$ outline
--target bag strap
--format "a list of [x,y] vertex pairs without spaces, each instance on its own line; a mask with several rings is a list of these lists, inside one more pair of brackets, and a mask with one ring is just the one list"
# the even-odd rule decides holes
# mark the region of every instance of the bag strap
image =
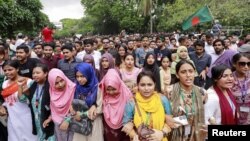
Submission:
[[133,97],[134,101],[135,101],[135,105],[139,114],[140,117],[142,117],[139,107],[137,101],[135,97]]
[[143,121],[143,120],[141,112],[139,108],[139,106],[135,97],[133,97],[133,98],[135,102],[135,106],[137,110],[139,115],[141,117],[142,123]]

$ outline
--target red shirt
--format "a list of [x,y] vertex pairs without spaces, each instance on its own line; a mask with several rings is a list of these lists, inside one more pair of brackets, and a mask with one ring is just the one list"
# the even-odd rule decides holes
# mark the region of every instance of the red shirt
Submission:
[[45,42],[51,42],[53,40],[52,35],[53,33],[51,29],[47,27],[46,27],[42,30],[43,40]]

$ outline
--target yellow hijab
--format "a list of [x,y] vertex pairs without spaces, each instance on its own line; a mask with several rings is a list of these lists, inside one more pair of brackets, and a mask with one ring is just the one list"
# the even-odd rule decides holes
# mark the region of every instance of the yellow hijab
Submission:
[[142,117],[142,119],[139,115],[136,107],[135,106],[134,123],[137,129],[142,122],[146,123],[147,119],[147,113],[150,113],[150,119],[148,119],[148,123],[153,129],[162,130],[164,126],[165,122],[165,114],[162,102],[161,101],[160,95],[155,91],[150,98],[147,99],[143,98],[139,92],[136,93],[135,98],[138,104]]

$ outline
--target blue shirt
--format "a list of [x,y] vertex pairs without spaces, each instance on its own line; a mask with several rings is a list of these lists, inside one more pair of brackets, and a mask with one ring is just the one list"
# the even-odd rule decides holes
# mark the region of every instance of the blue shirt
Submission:
[[212,60],[210,55],[206,53],[205,52],[202,56],[198,57],[199,56],[195,53],[197,52],[193,52],[189,53],[189,55],[190,59],[194,62],[196,69],[199,75],[207,66],[209,68],[211,64],[211,60]]
[[135,51],[136,59],[136,66],[138,67],[142,67],[144,64],[145,57],[148,52],[154,52],[154,50],[150,48],[146,50],[142,47],[141,48],[137,48]]
[[[135,105],[134,100],[131,100],[126,104],[123,118],[123,125],[133,120],[134,116],[135,109]],[[170,114],[172,113],[171,108],[170,102],[169,101],[165,96],[161,96],[161,102],[163,106],[165,114],[171,115]]]
[[62,59],[58,61],[58,66],[57,64],[58,69],[62,70],[66,77],[67,76],[73,83],[75,80],[75,66],[81,62],[77,62],[75,58],[72,62],[69,63],[67,60],[63,59]]

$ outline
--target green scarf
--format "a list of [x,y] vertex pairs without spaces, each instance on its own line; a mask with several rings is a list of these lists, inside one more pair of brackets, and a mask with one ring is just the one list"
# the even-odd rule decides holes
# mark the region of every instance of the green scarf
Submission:
[[[194,85],[193,87],[193,91],[195,95],[195,99],[194,103],[195,105],[194,107],[195,111],[193,125],[191,125],[192,128],[190,141],[199,141],[201,140],[200,131],[201,126],[205,124],[204,111],[204,107],[202,99],[201,88]],[[173,117],[177,117],[178,115],[178,108],[180,105],[180,95],[181,87],[179,83],[179,82],[173,85],[172,97],[171,101],[172,105]],[[184,126],[180,126],[179,128],[175,129],[172,130],[172,134],[170,138],[170,141],[183,141],[184,135]]]

